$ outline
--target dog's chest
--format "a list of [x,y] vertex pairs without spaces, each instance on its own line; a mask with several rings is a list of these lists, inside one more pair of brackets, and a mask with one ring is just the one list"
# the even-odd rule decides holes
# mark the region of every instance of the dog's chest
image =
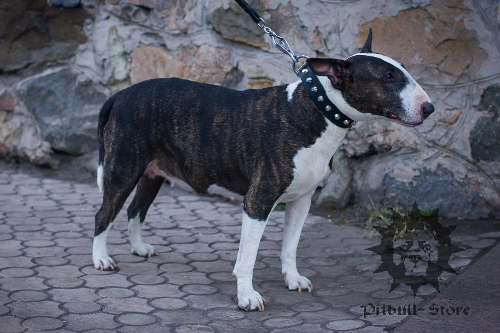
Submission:
[[347,130],[338,127],[329,122],[326,129],[313,145],[299,149],[293,160],[294,164],[293,175],[293,180],[279,201],[283,202],[292,201],[302,197],[310,193],[327,177],[330,172],[329,162],[340,145],[346,134]]

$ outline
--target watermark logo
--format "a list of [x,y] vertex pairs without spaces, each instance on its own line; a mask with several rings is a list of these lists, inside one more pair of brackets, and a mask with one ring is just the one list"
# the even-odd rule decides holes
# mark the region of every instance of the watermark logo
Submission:
[[457,226],[443,227],[438,221],[438,209],[421,214],[416,201],[408,216],[404,216],[393,210],[392,223],[387,226],[373,226],[382,236],[380,244],[367,249],[381,256],[382,263],[373,273],[387,271],[393,279],[390,292],[402,284],[410,286],[415,297],[421,285],[431,284],[439,293],[439,277],[443,272],[457,273],[449,264],[449,259],[453,253],[460,252],[461,248],[451,244],[450,235]]
[[441,316],[449,315],[469,315],[470,307],[454,306],[440,306],[435,303],[430,304],[429,308],[424,307],[420,307],[416,304],[401,305],[397,306],[382,304],[376,304],[368,303],[370,304],[360,306],[363,310],[364,319],[368,316],[375,315],[389,315],[387,316],[397,315],[401,316],[402,315],[416,316],[421,312],[425,312],[427,309],[427,313],[434,316],[443,315]]

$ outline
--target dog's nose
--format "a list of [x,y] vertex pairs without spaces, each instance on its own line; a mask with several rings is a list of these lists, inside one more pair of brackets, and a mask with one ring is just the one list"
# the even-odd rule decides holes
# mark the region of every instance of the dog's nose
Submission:
[[424,118],[426,118],[431,114],[434,112],[434,108],[433,104],[428,102],[423,102],[421,106],[422,112],[424,116]]

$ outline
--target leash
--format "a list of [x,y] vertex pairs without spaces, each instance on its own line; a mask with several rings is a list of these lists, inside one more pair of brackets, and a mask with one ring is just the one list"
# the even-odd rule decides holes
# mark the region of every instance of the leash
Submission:
[[[291,49],[286,39],[278,35],[270,28],[265,25],[264,19],[244,0],[235,0],[245,11],[259,27],[264,29],[264,32],[268,34],[272,39],[274,46],[280,51],[290,56],[293,70],[301,80],[308,94],[318,109],[322,111],[329,120],[337,126],[343,128],[350,128],[355,122],[340,111],[331,101],[327,96],[324,88],[319,79],[308,66],[307,62],[308,56],[304,55],[297,56]],[[300,59],[306,59],[298,69],[296,64],[300,62]]]

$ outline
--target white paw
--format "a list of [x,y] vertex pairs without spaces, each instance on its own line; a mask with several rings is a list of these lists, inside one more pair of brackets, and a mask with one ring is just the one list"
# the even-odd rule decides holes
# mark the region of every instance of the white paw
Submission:
[[132,251],[131,249],[132,254],[134,254],[145,257],[150,257],[154,255],[158,255],[158,253],[152,245],[146,243],[143,243],[139,244],[134,244],[132,247]]
[[266,303],[265,299],[257,292],[252,289],[246,292],[238,292],[238,307],[244,310],[249,311],[253,310],[264,311],[264,307]]
[[310,293],[311,292],[313,288],[312,284],[309,279],[296,273],[286,273],[284,274],[285,282],[286,286],[291,290],[297,290],[300,292],[307,289]]
[[94,267],[97,269],[102,270],[112,270],[116,268],[116,264],[112,258],[106,255],[107,256],[93,256]]

